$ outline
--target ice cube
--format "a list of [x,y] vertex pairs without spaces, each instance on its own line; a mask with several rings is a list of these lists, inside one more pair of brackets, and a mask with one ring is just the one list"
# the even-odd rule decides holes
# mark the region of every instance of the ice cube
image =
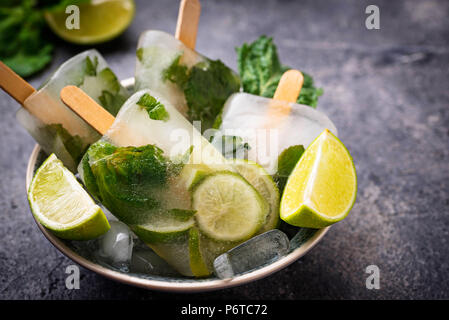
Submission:
[[236,275],[250,271],[258,267],[272,263],[288,253],[289,247],[289,239],[284,233],[276,229],[274,229],[252,238],[227,252],[217,257],[214,262],[214,267],[215,273],[219,278],[224,279],[230,278]]
[[109,221],[111,227],[109,231],[99,239],[99,249],[97,255],[98,259],[123,271],[127,271],[129,265],[131,260],[133,248],[133,238],[132,233],[128,227],[128,226],[121,222],[117,221]]
[[132,257],[129,269],[130,269],[130,272],[147,274],[163,276],[179,276],[179,273],[174,270],[167,262],[160,257],[150,248],[144,245],[136,245],[133,250]]

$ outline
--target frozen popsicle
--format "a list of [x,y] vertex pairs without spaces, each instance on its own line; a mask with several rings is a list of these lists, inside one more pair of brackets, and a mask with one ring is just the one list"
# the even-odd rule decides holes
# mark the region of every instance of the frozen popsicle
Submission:
[[[276,173],[278,156],[290,146],[301,145],[305,148],[326,128],[337,136],[337,129],[330,119],[323,113],[311,107],[294,103],[298,97],[302,83],[302,77],[298,71],[288,70],[283,76],[273,99],[263,97],[245,93],[236,93],[230,96],[226,102],[220,120],[219,133],[215,134],[214,145],[219,145],[225,140],[221,137],[236,137],[247,145],[247,158],[261,165],[271,174]],[[292,76],[298,79],[290,81],[291,86],[282,86],[282,82]],[[298,90],[291,90],[296,84]]]
[[[212,60],[200,54],[194,50],[195,46],[196,32],[199,16],[199,1],[184,1],[181,4],[176,37],[165,32],[153,30],[145,31],[139,38],[137,53],[137,60],[135,74],[135,90],[150,89],[167,98],[169,102],[177,108],[190,121],[201,121],[201,131],[212,127],[216,116],[220,113],[227,98],[232,94],[240,90],[240,80],[237,74],[219,60]],[[182,6],[184,2],[191,5]]]
[[150,90],[141,90],[132,95],[125,103],[115,119],[99,107],[95,102],[76,87],[70,86],[61,90],[61,99],[82,118],[98,130],[104,137],[90,146],[79,167],[79,173],[87,189],[110,211],[120,220],[129,225],[134,232],[161,257],[182,274],[188,276],[206,276],[213,272],[213,260],[219,255],[256,234],[270,223],[273,229],[272,221],[268,219],[269,209],[267,201],[250,182],[238,174],[236,170],[167,99]]
[[[41,146],[46,153],[55,153],[71,171],[75,171],[82,156],[89,145],[99,139],[98,133],[61,102],[59,95],[60,90],[67,85],[75,85],[81,88],[98,103],[111,113],[115,115],[129,95],[127,90],[120,83],[101,55],[95,50],[88,50],[73,57],[61,65],[52,75],[37,91],[30,86],[18,101],[25,107],[18,110],[17,115],[18,120]],[[17,83],[11,86],[11,90],[16,91],[26,84],[23,79],[18,79]]]

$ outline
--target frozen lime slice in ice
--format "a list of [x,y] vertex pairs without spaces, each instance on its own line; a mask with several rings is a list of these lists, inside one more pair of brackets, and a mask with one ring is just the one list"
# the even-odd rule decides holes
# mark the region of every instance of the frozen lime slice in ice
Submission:
[[133,226],[132,229],[137,236],[143,241],[148,244],[174,241],[180,237],[194,225],[194,220],[193,216],[196,211],[179,209],[173,209],[169,211],[157,212],[152,214],[147,222],[144,224]]
[[86,240],[95,238],[105,233],[110,229],[110,225],[101,209],[93,200],[78,182],[74,175],[70,172],[54,154],[51,154],[37,171],[31,182],[28,193],[28,198],[33,214],[39,222],[57,236],[61,238],[73,240]]
[[197,211],[195,215],[196,220],[201,231],[211,238],[221,241],[240,241],[248,239],[255,234],[265,221],[268,208],[267,203],[253,186],[240,175],[229,171],[220,171],[209,175],[204,178],[193,187],[192,192],[192,208]]
[[279,206],[280,196],[278,188],[270,175],[265,170],[265,169],[255,162],[241,159],[233,159],[234,166],[239,174],[245,178],[259,193],[268,203],[269,207],[269,211],[266,217],[265,222],[258,232],[259,234],[277,227],[279,222]]
[[345,218],[355,202],[357,190],[357,180],[355,167],[351,156],[346,148],[338,138],[326,128],[306,150],[298,162],[289,177],[282,196],[280,208],[280,215],[281,219],[295,226],[313,228],[322,228],[328,226]]
[[200,246],[200,238],[199,233],[197,228],[191,228],[189,232],[189,247],[190,263],[190,267],[192,272],[195,277],[202,277],[207,276],[211,273],[208,269],[201,253]]
[[[107,41],[121,34],[130,24],[133,19],[135,10],[135,5],[134,0],[97,0],[78,4],[79,12],[72,11],[66,12],[65,8],[57,11],[47,11],[44,16],[49,26],[58,36],[67,41],[78,44],[93,44]],[[77,13],[79,16],[79,26],[76,25],[77,17]]]

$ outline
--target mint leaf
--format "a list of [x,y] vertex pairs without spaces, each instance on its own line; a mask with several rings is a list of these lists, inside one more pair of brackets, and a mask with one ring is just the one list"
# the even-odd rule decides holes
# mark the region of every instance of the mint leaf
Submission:
[[116,147],[105,141],[100,141],[90,146],[87,152],[87,157],[83,158],[84,178],[88,191],[99,200],[118,218],[125,223],[130,224],[142,223],[154,210],[160,209],[161,204],[157,197],[158,191],[164,188],[171,173],[169,169],[171,165],[170,159],[165,158],[162,150],[153,144],[139,147]]
[[144,48],[140,48],[136,50],[136,55],[139,61],[142,62],[143,58]]
[[[282,65],[279,59],[276,46],[274,44],[272,39],[265,36],[261,36],[255,41],[249,44],[245,43],[240,47],[236,49],[238,56],[238,68],[242,82],[243,91],[253,94],[271,98],[273,97],[278,84],[283,73],[292,68]],[[316,107],[319,97],[323,94],[323,90],[315,87],[313,79],[309,74],[302,72],[304,77],[304,83],[300,94],[298,98],[297,103],[308,105],[312,107]]]
[[42,126],[42,130],[45,130],[49,135],[55,137],[58,135],[64,146],[73,159],[76,164],[80,161],[83,155],[87,148],[87,145],[83,141],[81,137],[77,135],[72,135],[60,124],[51,124],[43,127]]
[[181,55],[178,55],[173,61],[170,66],[163,71],[162,76],[165,81],[169,81],[176,84],[184,93],[188,108],[188,116],[190,121],[201,121],[202,125],[202,131],[212,127],[215,119],[220,113],[226,100],[231,94],[240,90],[240,80],[236,74],[219,60],[210,60],[196,64],[189,70],[187,66],[180,64]]
[[245,158],[245,152],[250,149],[249,143],[244,142],[243,138],[238,136],[226,135],[222,135],[218,134],[211,138],[213,145],[222,153],[224,157],[229,158],[238,158],[240,159]]
[[84,73],[89,76],[96,76],[97,74],[98,61],[98,57],[96,56],[94,57],[94,61],[91,60],[89,56],[87,56],[85,60]]
[[240,80],[236,74],[219,60],[210,60],[206,63],[198,63],[190,69],[189,77],[185,85],[184,92],[188,107],[188,114],[190,121],[201,121],[202,125],[202,131],[212,127],[215,119],[221,112],[224,104],[230,95],[240,90]]
[[281,192],[284,188],[286,183],[289,176],[295,167],[305,150],[302,145],[295,145],[289,147],[282,151],[278,158],[278,168],[277,173],[273,177],[277,184]]
[[167,121],[169,118],[169,114],[166,110],[164,105],[160,103],[157,99],[147,93],[143,94],[137,103],[137,105],[138,105],[144,108],[148,113],[150,118],[154,120],[160,120]]
[[102,106],[110,113],[115,116],[118,112],[127,99],[127,97],[120,94],[113,94],[107,90],[103,90],[101,96],[98,97],[99,100]]
[[8,1],[0,3],[0,59],[14,71],[23,77],[29,76],[39,71],[49,63],[52,57],[53,45],[46,36],[49,34],[42,12],[36,7],[36,1],[30,0],[24,0],[22,1]]
[[51,44],[47,44],[39,50],[31,54],[21,50],[14,55],[2,59],[4,63],[22,77],[26,77],[31,75],[45,67],[52,59],[52,55],[53,47]]
[[176,84],[183,90],[187,82],[189,75],[187,66],[183,65],[180,65],[180,59],[182,55],[178,55],[167,69],[163,70],[162,77],[164,81],[169,81]]

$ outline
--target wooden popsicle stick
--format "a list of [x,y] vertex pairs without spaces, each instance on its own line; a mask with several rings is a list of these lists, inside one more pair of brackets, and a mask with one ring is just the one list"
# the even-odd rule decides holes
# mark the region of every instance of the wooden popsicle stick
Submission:
[[201,10],[201,6],[199,0],[182,0],[180,5],[177,23],[175,37],[182,42],[191,49],[195,49],[198,27]]
[[300,71],[291,69],[285,72],[281,78],[267,112],[265,126],[266,129],[275,128],[281,125],[283,120],[287,118],[291,109],[290,103],[295,103],[299,96],[304,81],[304,77]]
[[12,70],[2,62],[0,60],[0,87],[19,103],[23,105],[24,101],[33,93],[36,91],[32,86]]
[[292,69],[285,72],[282,76],[272,99],[289,102],[293,103],[297,101],[299,95],[303,85],[304,78],[301,72],[297,70]]
[[104,135],[114,122],[115,118],[94,100],[87,95],[83,90],[75,86],[66,86],[61,90],[60,95],[62,101],[73,111],[102,135]]

